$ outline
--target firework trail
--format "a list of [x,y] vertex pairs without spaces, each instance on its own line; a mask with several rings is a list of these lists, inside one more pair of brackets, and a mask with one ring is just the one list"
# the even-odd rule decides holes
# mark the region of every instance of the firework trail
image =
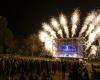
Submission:
[[96,27],[98,28],[93,31],[95,32],[90,33],[90,36],[89,34],[87,44],[86,47],[86,51],[88,49],[95,40],[96,39],[98,34],[100,34],[100,26],[98,27]]
[[91,47],[89,56],[94,55],[96,55],[97,47],[94,45],[91,46]]
[[[42,31],[39,33],[39,38],[43,43],[44,41],[44,46],[46,50],[52,52],[52,44],[53,46],[52,39],[53,41],[52,37],[49,36],[46,32]],[[48,47],[48,45],[49,45],[49,46]]]
[[[96,16],[97,15],[95,11],[94,15],[95,13],[95,17],[92,24],[90,25],[88,30],[87,31],[86,35],[85,36],[89,35],[88,36],[88,37],[87,46],[86,44],[87,48],[85,49],[88,49],[95,40],[97,36],[100,32],[100,15]],[[96,29],[95,30],[95,28],[96,28]],[[93,31],[93,32],[92,33],[92,31]]]
[[59,24],[55,18],[52,18],[51,20],[51,24],[53,27],[62,38],[63,38],[63,34],[61,28],[60,30],[60,25]]
[[85,37],[89,35],[94,28],[94,24],[92,22],[90,25],[89,23],[89,28],[86,32]]
[[45,39],[50,36],[46,33],[47,32],[41,31],[39,33],[39,40],[40,38],[41,42],[45,42]]
[[99,25],[98,24],[100,25],[100,13],[96,18],[94,22],[95,25]]
[[42,26],[44,31],[49,33],[53,38],[57,38],[56,33],[47,23],[43,23]]
[[[51,18],[50,24],[46,23],[42,23],[42,28],[44,29],[39,32],[39,37],[40,41],[44,43],[44,45],[45,49],[51,53],[55,58],[56,56],[56,50],[57,48],[53,46],[53,44],[55,40],[55,39],[59,39],[58,35],[60,35],[61,38],[65,37],[63,34],[63,32],[66,34],[66,38],[70,38],[69,30],[70,31],[71,31],[72,34],[71,37],[74,37],[75,33],[76,34],[78,23],[79,25],[79,16],[80,18],[79,10],[75,10],[72,15],[71,19],[72,25],[72,29],[70,30],[68,28],[68,22],[66,17],[62,14],[59,16],[59,20],[58,21],[54,18]],[[91,46],[92,46],[93,42],[97,39],[98,36],[96,35],[100,34],[100,15],[97,14],[100,14],[95,11],[92,11],[92,12],[88,14],[88,15],[83,23],[83,27],[82,28],[79,32],[79,36],[78,34],[77,37],[85,37],[86,38],[87,36],[88,40],[86,42],[86,50],[90,48],[89,47],[91,47],[91,48],[91,53],[92,51],[93,53],[92,49],[93,50],[95,49],[93,48]],[[84,33],[86,34],[83,36],[82,35]],[[54,47],[54,51],[53,49]]]
[[59,16],[61,26],[64,28],[64,31],[66,34],[67,39],[69,36],[69,32],[67,22],[68,22],[66,17],[62,14],[61,13],[60,18]]
[[59,29],[60,29],[58,21],[54,18],[51,19],[51,24],[54,28],[57,32]]
[[[85,21],[81,30],[79,34],[79,36],[83,35],[81,34],[85,32],[88,27],[89,24],[92,23],[92,22],[95,18],[95,14],[97,14],[93,11],[94,12],[89,13],[85,20]],[[90,33],[90,29],[87,33],[86,36],[88,33],[89,31]]]
[[72,31],[72,37],[73,37],[76,31],[77,26],[79,21],[79,10],[75,10],[75,12],[73,14],[71,19],[72,23],[72,28],[71,33]]

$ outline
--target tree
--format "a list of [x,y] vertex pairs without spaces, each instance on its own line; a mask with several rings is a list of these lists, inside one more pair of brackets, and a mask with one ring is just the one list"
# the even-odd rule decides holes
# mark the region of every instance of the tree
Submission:
[[8,22],[6,18],[2,16],[0,16],[0,52],[5,52],[6,50],[6,48],[10,48],[12,43],[14,39],[14,37],[12,32],[8,27],[7,29],[7,24]]
[[34,34],[32,35],[28,38],[23,40],[22,43],[23,41],[21,49],[23,50],[24,55],[31,55],[31,56],[40,54],[41,50],[41,43],[38,38],[37,34]]
[[11,47],[12,42],[14,41],[14,37],[12,31],[10,29],[6,28],[4,34],[4,42],[6,46]]

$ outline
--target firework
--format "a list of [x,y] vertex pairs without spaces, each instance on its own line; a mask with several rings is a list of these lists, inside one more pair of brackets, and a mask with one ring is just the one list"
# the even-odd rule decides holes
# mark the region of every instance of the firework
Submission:
[[52,26],[63,39],[62,29],[61,31],[60,26],[59,24],[55,18],[52,18],[51,20],[51,24]]
[[86,47],[86,51],[88,49],[95,40],[97,37],[97,36],[100,32],[100,27],[96,27],[98,28],[96,29],[91,33],[90,34],[88,37],[88,41]]
[[76,31],[79,20],[79,12],[80,11],[76,10],[75,11],[73,14],[71,19],[72,23],[72,28],[71,33],[72,31],[72,37],[73,37]]
[[56,33],[47,23],[43,23],[42,26],[44,31],[48,32],[53,38],[57,38]]
[[[89,24],[94,23],[92,25],[95,23],[93,22],[96,16],[96,12],[92,11],[94,12],[89,13],[85,20],[82,28],[79,34],[79,36],[83,35],[81,34],[85,32],[89,25]],[[89,31],[87,31],[86,35],[87,37],[87,34],[91,31],[89,27]]]
[[67,22],[68,22],[66,17],[62,14],[61,13],[60,18],[59,16],[61,26],[63,27],[66,34],[67,39],[69,36],[69,34]]
[[97,47],[94,45],[91,46],[91,47],[89,56],[94,55],[96,55]]
[[[64,17],[66,16],[62,14],[59,16],[59,20],[55,19],[56,18],[51,18],[50,24],[46,23],[42,23],[42,28],[44,29],[39,32],[39,37],[40,41],[44,43],[44,45],[45,49],[51,53],[55,58],[56,56],[56,51],[55,51],[51,50],[54,48],[56,50],[56,47],[53,47],[53,44],[55,39],[59,39],[58,35],[60,35],[60,38],[67,37],[65,38],[70,38],[69,34],[70,36],[69,32],[71,32],[71,38],[73,38],[76,33],[78,28],[77,29],[79,22],[80,19],[78,18],[80,17],[79,10],[75,10],[72,15],[71,20],[72,26],[71,31],[68,27],[68,21],[67,17]],[[90,46],[92,46],[93,48],[91,48],[91,52],[94,53],[94,48],[92,45],[92,44],[96,39],[98,34],[100,34],[100,25],[99,27],[100,23],[100,15],[98,15],[96,11],[93,11],[89,13],[87,17],[86,16],[84,23],[83,21],[83,25],[80,31],[78,31],[79,33],[80,34],[75,37],[84,37],[84,38],[88,37],[87,42],[86,40],[86,44],[85,47],[86,45],[86,50],[89,49]],[[67,35],[65,37],[63,34],[63,33]],[[81,34],[85,33],[85,35],[84,36]]]

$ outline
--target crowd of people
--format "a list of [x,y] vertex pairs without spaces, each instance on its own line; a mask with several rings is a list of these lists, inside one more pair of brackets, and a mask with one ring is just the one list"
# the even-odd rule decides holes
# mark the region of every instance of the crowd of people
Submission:
[[[60,79],[58,80],[90,80],[90,79],[87,68],[86,67],[82,62],[78,62],[74,61],[73,62],[65,61],[57,61],[41,60],[35,60],[27,59],[17,58],[10,57],[6,58],[0,58],[0,80],[57,80]],[[60,75],[55,75],[55,74],[59,74]],[[53,77],[56,76],[58,76],[57,77]],[[95,80],[95,78],[92,79]],[[93,76],[95,75],[94,73]],[[57,78],[58,77],[58,79],[57,79]]]

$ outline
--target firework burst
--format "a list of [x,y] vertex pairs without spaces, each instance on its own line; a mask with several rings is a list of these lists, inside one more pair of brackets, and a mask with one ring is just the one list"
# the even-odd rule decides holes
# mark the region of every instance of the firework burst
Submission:
[[[79,10],[75,10],[72,15],[71,19],[71,23],[72,27],[70,31],[68,24],[68,20],[66,16],[62,14],[59,16],[59,20],[57,22],[57,19],[53,18],[51,18],[50,24],[46,23],[42,23],[42,28],[44,29],[40,31],[39,34],[39,39],[42,41],[40,42],[44,42],[44,46],[46,50],[48,50],[55,58],[55,51],[52,50],[53,43],[54,39],[64,38],[67,37],[65,38],[70,38],[69,34],[70,35],[69,31],[70,33],[71,31],[71,37],[73,38],[77,31],[77,28],[80,21],[80,12]],[[87,42],[86,40],[86,44],[85,47],[86,45],[86,50],[90,49],[89,48],[90,46],[92,50],[90,51],[92,52],[96,51],[96,50],[95,46],[92,46],[92,43],[96,40],[97,36],[97,34],[100,34],[100,15],[95,11],[93,11],[89,13],[88,14],[84,21],[82,25],[83,25],[80,31],[78,31],[79,33],[80,34],[76,36],[79,37],[84,37],[84,38],[88,37]],[[85,35],[84,36],[81,34],[85,33]],[[65,37],[64,35],[65,33]]]

